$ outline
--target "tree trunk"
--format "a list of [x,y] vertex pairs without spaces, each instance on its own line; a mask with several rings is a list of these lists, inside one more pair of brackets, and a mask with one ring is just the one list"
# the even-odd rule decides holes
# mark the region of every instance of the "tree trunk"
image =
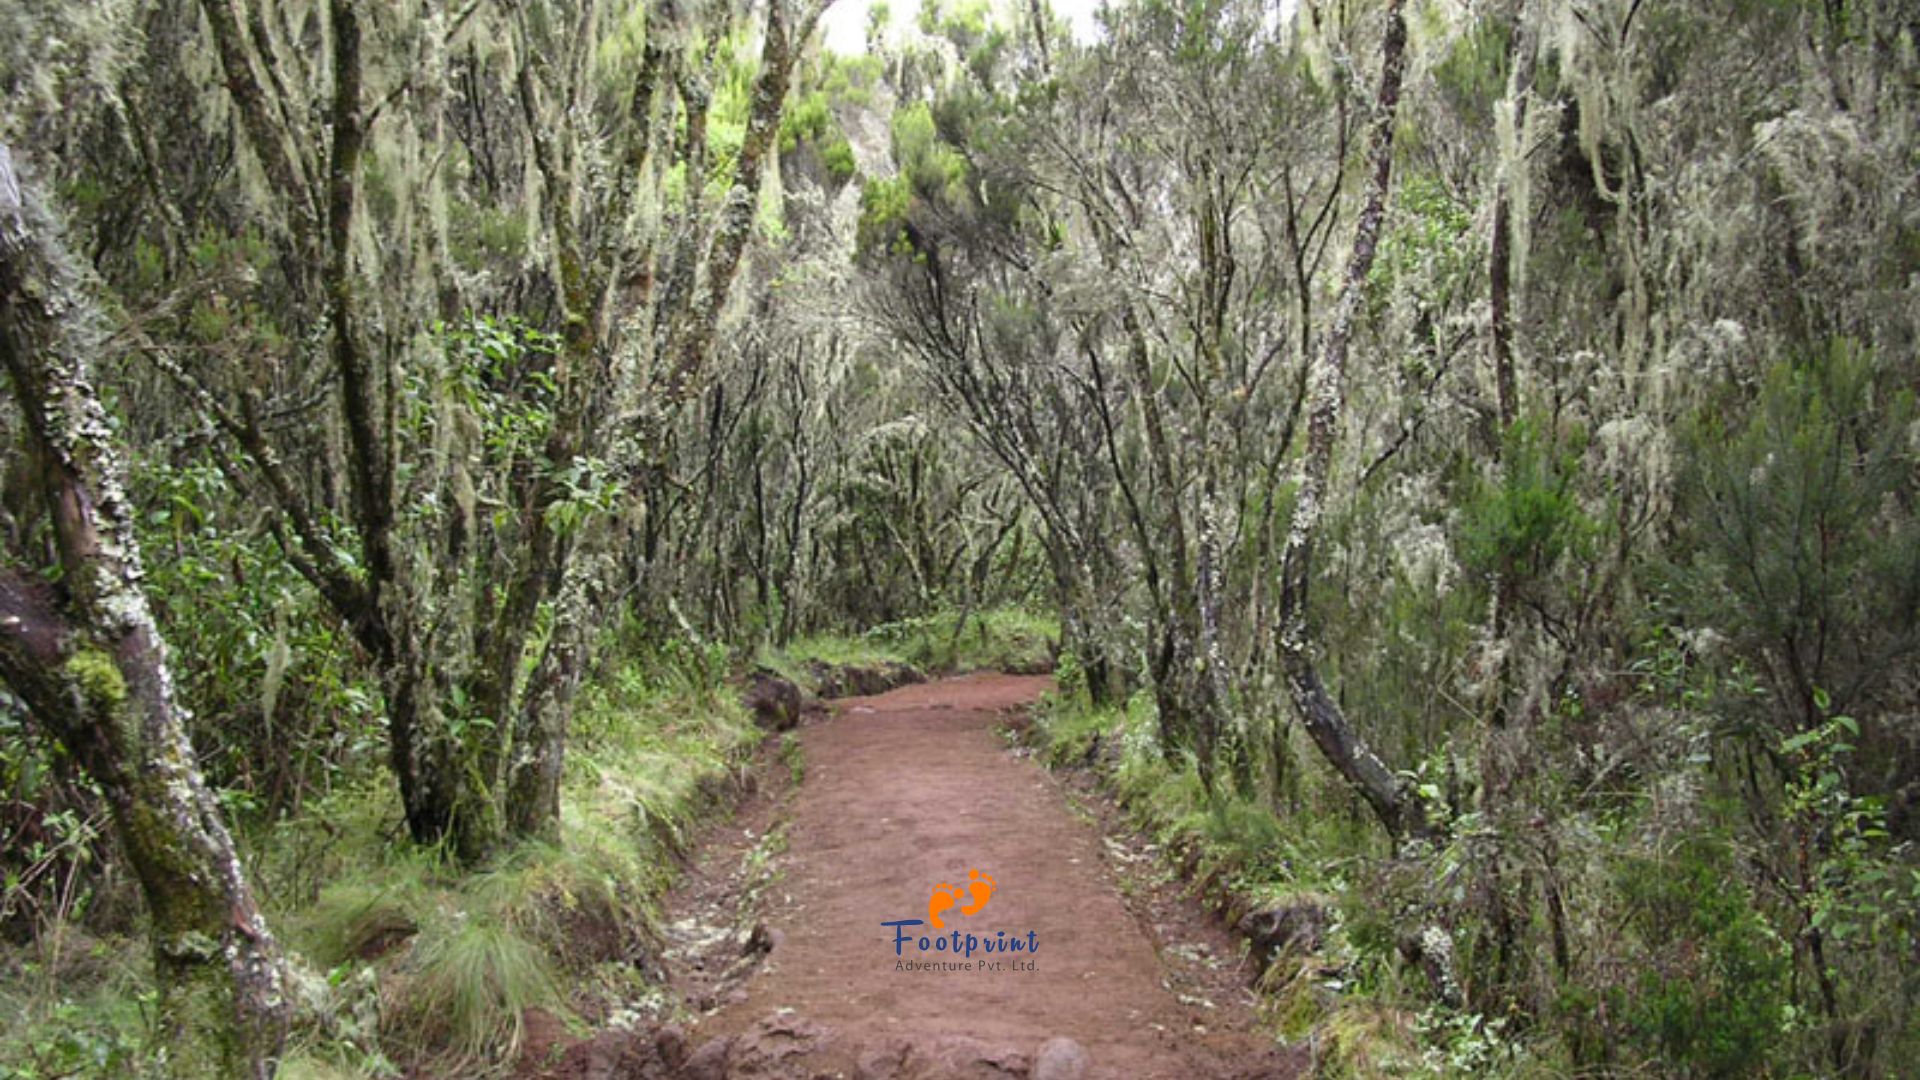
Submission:
[[1312,372],[1306,456],[1296,506],[1282,562],[1278,646],[1293,703],[1309,735],[1336,771],[1358,792],[1394,837],[1426,832],[1424,819],[1396,775],[1366,744],[1325,687],[1314,659],[1307,601],[1313,544],[1325,511],[1333,454],[1338,435],[1349,346],[1382,228],[1391,175],[1394,124],[1405,67],[1406,29],[1403,0],[1390,0],[1382,49],[1382,72],[1369,139],[1369,175],[1344,280],[1317,369]]
[[1128,343],[1128,368],[1141,414],[1153,481],[1166,508],[1165,549],[1170,575],[1166,597],[1154,597],[1158,626],[1150,628],[1161,641],[1152,668],[1164,752],[1192,751],[1205,788],[1211,792],[1216,708],[1206,675],[1196,670],[1201,644],[1201,590],[1196,581],[1180,480],[1152,372],[1145,330],[1131,305],[1122,315]]
[[[1515,14],[1509,54],[1511,69],[1508,97],[1512,109],[1513,145],[1502,148],[1500,171],[1496,184],[1488,261],[1489,299],[1489,332],[1495,377],[1499,429],[1491,443],[1496,467],[1504,477],[1504,443],[1518,415],[1518,394],[1513,355],[1512,294],[1513,262],[1513,220],[1527,209],[1512,207],[1513,181],[1511,170],[1527,168],[1524,155],[1525,126],[1535,54],[1530,41],[1531,25],[1524,0]],[[1493,662],[1490,721],[1496,729],[1507,727],[1508,650],[1506,644],[1514,601],[1512,574],[1504,570],[1495,573],[1490,624],[1492,638],[1496,645]]]
[[577,567],[570,570],[556,602],[555,625],[526,688],[516,715],[511,754],[503,791],[507,827],[513,836],[555,841],[559,838],[560,787],[564,769],[564,752],[575,692],[589,661],[592,609],[584,572]]
[[445,763],[446,746],[431,723],[431,704],[435,697],[426,666],[416,654],[417,644],[409,643],[401,654],[387,664],[381,676],[389,739],[390,762],[396,778],[409,835],[417,843],[432,844],[447,834],[454,820],[457,792],[445,779],[452,773]]
[[48,210],[23,198],[6,145],[0,143],[0,351],[29,432],[63,573],[60,593],[8,573],[0,582],[0,677],[97,783],[112,809],[117,836],[140,882],[148,907],[172,1074],[271,1076],[284,1040],[289,1016],[284,961],[251,893],[217,804],[200,776],[173,691],[166,650],[141,584],[143,571],[121,462],[112,448],[113,431],[91,384],[84,355],[98,329],[98,315]]

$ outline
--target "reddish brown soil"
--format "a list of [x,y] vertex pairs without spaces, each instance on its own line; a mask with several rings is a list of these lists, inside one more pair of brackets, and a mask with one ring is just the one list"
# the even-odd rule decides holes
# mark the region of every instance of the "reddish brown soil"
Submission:
[[[800,787],[757,799],[699,862],[668,910],[692,923],[727,890],[749,887],[756,872],[728,868],[784,818],[786,849],[761,870],[756,939],[682,949],[675,980],[696,1010],[713,1010],[684,1026],[686,1060],[677,1071],[688,1077],[1179,1077],[1293,1077],[1299,1062],[1255,1031],[1235,946],[1126,842],[1104,841],[1088,813],[1040,766],[1010,751],[997,729],[1050,685],[1045,677],[974,675],[838,702],[831,718],[800,730],[806,777]],[[996,879],[999,889],[975,916],[945,915],[949,932],[1038,936],[1035,954],[973,955],[975,966],[999,960],[1004,971],[898,971],[889,920],[926,917],[929,891],[943,881],[964,886],[972,868]],[[951,960],[945,953],[920,954],[910,944],[901,960]],[[748,972],[734,959],[743,952],[765,958]],[[1035,970],[1010,970],[1012,960],[1032,960]]]

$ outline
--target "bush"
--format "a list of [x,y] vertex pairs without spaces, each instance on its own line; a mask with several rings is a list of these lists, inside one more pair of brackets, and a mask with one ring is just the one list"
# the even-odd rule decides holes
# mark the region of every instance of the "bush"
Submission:
[[944,613],[881,625],[867,632],[865,640],[882,646],[914,666],[935,671],[959,671],[993,670],[1020,673],[1051,671],[1059,630],[1054,620],[1013,607],[970,613]]
[[[1765,371],[1757,402],[1731,425],[1723,403],[1704,409],[1687,432],[1688,466],[1681,477],[1683,544],[1669,571],[1679,621],[1692,628],[1711,627],[1754,670],[1768,675],[1773,730],[1794,733],[1818,723],[1815,689],[1832,690],[1834,708],[1866,719],[1868,742],[1891,737],[1872,723],[1870,705],[1920,649],[1920,494],[1913,465],[1916,408],[1911,388],[1878,384],[1871,355],[1843,340],[1819,355],[1773,364]],[[1759,698],[1750,695],[1722,704],[1750,721]],[[1910,759],[1911,744],[1881,744],[1885,749]]]
[[1747,890],[1737,885],[1738,877],[1725,846],[1699,837],[1684,841],[1669,859],[1625,858],[1618,867],[1616,885],[1638,948],[1633,964],[1638,974],[1608,987],[1604,997],[1623,1043],[1650,1063],[1658,1061],[1696,1075],[1728,1076],[1749,1074],[1755,1062],[1766,1060],[1781,1037],[1787,1019],[1789,959],[1785,944],[1758,912]]

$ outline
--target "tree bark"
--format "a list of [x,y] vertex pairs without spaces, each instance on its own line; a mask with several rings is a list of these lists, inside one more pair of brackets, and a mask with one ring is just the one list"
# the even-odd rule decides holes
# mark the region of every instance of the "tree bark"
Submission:
[[112,809],[117,835],[147,900],[172,1074],[271,1076],[283,1044],[289,1017],[283,957],[255,901],[216,803],[199,772],[174,693],[166,649],[141,584],[143,571],[124,474],[106,414],[89,380],[87,357],[99,320],[80,271],[61,245],[56,222],[46,208],[23,196],[7,147],[0,143],[0,353],[29,431],[63,574],[59,594],[10,573],[0,580],[0,677],[97,783]]
[[[1508,170],[1527,168],[1519,145],[1502,148],[1500,172],[1496,184],[1488,261],[1489,295],[1489,330],[1500,428],[1491,442],[1496,467],[1504,478],[1506,466],[1503,457],[1507,437],[1517,419],[1519,403],[1514,361],[1512,313],[1513,235],[1512,176]],[[1496,646],[1493,663],[1490,722],[1498,730],[1508,724],[1507,693],[1509,666],[1505,644],[1515,601],[1512,574],[1504,570],[1495,572],[1490,631]],[[1517,144],[1523,141],[1533,67],[1527,4],[1523,1],[1515,15],[1509,58],[1512,69],[1508,90],[1512,111],[1513,137]]]
[[366,135],[360,100],[362,72],[358,15],[353,0],[331,0],[330,13],[333,48],[332,146],[328,179],[327,249],[325,278],[332,356],[336,367],[346,423],[355,519],[374,605],[380,605],[383,591],[394,583],[397,571],[393,548],[394,515],[393,467],[381,427],[386,410],[380,391],[384,381],[370,365],[358,339],[357,312],[351,253],[361,155]]
[[1339,432],[1349,346],[1380,237],[1390,185],[1395,118],[1405,69],[1406,29],[1403,0],[1390,0],[1382,49],[1382,71],[1368,141],[1369,175],[1341,290],[1316,369],[1312,371],[1306,454],[1293,518],[1282,560],[1277,643],[1294,705],[1308,733],[1330,764],[1364,799],[1384,826],[1397,838],[1428,831],[1423,816],[1396,774],[1370,749],[1326,688],[1315,661],[1308,607],[1313,545],[1325,512],[1333,455]]
[[513,836],[551,841],[559,840],[560,785],[564,772],[564,754],[574,695],[590,659],[592,601],[587,590],[587,575],[577,568],[571,568],[556,600],[554,627],[525,689],[515,717],[511,757],[505,778],[504,801],[507,828]]

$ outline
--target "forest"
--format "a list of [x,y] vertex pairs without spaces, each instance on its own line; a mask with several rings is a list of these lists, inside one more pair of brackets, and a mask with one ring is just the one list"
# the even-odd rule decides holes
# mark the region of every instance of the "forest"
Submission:
[[863,49],[827,45],[825,0],[0,0],[0,1016],[0,1077],[543,1077],[526,1048],[553,1017],[576,1039],[687,1019],[672,970],[670,890],[759,761],[804,792],[834,765],[762,692],[829,698],[874,670],[1052,672],[1016,739],[1055,775],[1086,775],[1188,893],[1248,939],[1239,967],[1259,1039],[1307,1055],[1274,1076],[1899,1077],[1920,1057],[1920,12],[1904,0],[1101,0],[932,0],[866,9]]

